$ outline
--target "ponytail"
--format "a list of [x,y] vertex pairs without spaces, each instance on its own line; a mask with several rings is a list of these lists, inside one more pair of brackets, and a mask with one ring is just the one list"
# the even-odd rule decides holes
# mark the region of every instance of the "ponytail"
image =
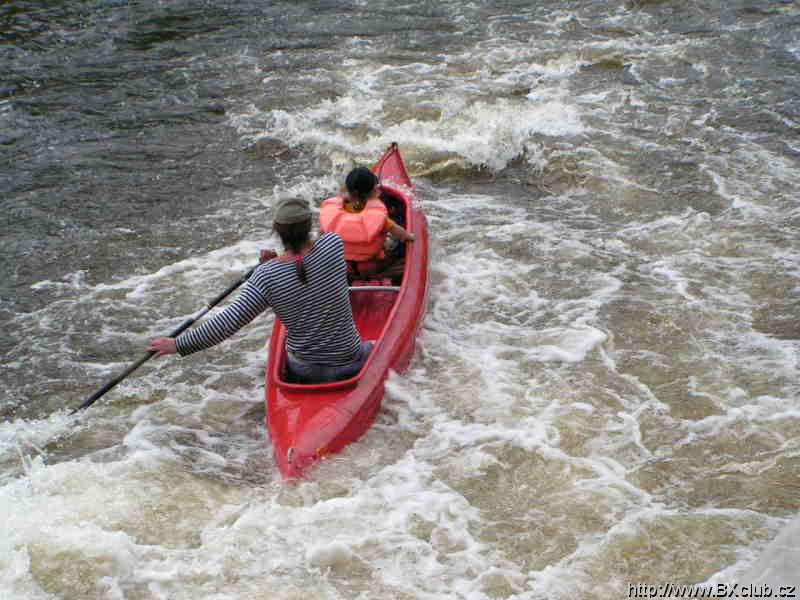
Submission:
[[358,212],[363,210],[366,204],[366,198],[362,198],[357,194],[349,194],[347,199],[349,204]]
[[302,284],[307,284],[307,275],[305,267],[303,262],[303,258],[301,254],[297,253],[295,257],[295,261],[296,273]]
[[302,249],[308,242],[310,238],[311,223],[311,219],[299,223],[285,224],[273,223],[274,230],[278,233],[285,248],[291,250],[295,255],[295,265],[296,273],[302,284],[308,284],[308,277],[301,253]]

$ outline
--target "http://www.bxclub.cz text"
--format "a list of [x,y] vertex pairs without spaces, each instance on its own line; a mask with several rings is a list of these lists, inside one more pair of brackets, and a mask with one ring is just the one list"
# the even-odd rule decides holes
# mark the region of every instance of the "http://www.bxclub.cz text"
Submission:
[[770,586],[766,584],[754,585],[731,584],[699,585],[688,585],[668,584],[654,585],[653,584],[628,584],[628,598],[708,598],[712,599],[731,598],[763,599],[780,598],[797,598],[796,586]]

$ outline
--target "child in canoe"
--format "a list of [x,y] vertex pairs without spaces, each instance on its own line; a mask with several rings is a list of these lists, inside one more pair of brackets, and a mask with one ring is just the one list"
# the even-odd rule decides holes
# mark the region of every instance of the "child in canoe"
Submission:
[[401,242],[413,242],[416,237],[390,218],[386,206],[380,198],[379,180],[376,175],[366,167],[357,167],[348,174],[345,183],[347,194],[325,200],[320,209],[320,228],[322,232],[336,232],[345,242],[345,258],[348,262],[351,278],[358,278],[363,276],[378,277],[388,277],[401,275],[403,266],[396,256],[387,256],[384,250],[387,234],[391,235]]

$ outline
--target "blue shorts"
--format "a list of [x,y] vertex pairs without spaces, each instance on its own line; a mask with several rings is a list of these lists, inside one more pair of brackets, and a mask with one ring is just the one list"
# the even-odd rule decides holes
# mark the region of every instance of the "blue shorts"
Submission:
[[287,365],[289,372],[293,379],[300,383],[312,384],[325,383],[347,379],[354,376],[359,372],[369,356],[375,343],[371,342],[362,342],[356,358],[353,362],[344,365],[334,366],[317,364],[298,359],[291,354],[287,352]]

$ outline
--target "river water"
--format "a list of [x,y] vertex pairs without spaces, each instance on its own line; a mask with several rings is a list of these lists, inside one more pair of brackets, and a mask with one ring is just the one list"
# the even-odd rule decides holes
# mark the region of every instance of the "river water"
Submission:
[[[18,599],[249,599],[418,598],[615,599],[627,597],[630,584],[728,584],[770,567],[772,580],[797,583],[796,563],[764,555],[776,537],[776,557],[800,546],[800,530],[791,521],[800,511],[800,200],[800,8],[797,3],[761,0],[557,2],[214,1],[11,1],[0,4],[0,254],[0,597]],[[431,295],[414,362],[405,374],[392,374],[377,423],[366,437],[315,469],[309,481],[287,487],[273,464],[263,419],[263,368],[272,316],[263,315],[235,338],[200,355],[151,362],[75,421],[67,413],[140,353],[147,338],[168,331],[237,278],[275,238],[270,229],[271,203],[290,193],[318,203],[337,189],[350,166],[373,162],[393,140],[401,145],[431,227]]]

